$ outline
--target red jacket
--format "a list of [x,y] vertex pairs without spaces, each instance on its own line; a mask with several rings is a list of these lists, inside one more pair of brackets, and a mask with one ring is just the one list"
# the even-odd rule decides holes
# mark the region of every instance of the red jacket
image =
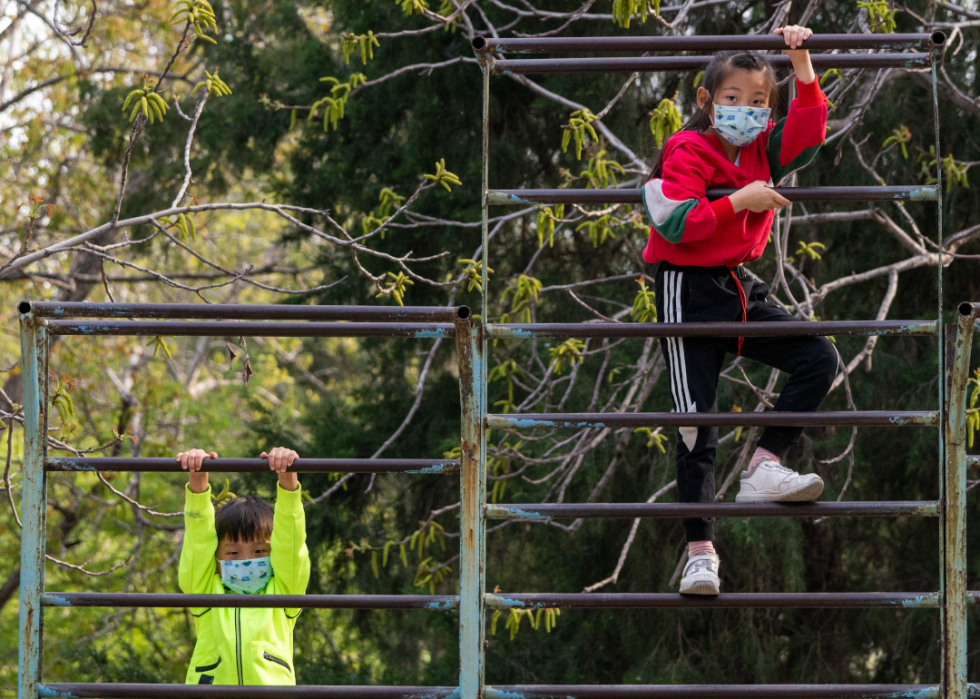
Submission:
[[797,80],[797,97],[792,101],[788,116],[777,124],[770,122],[766,131],[750,144],[741,148],[737,165],[729,161],[716,135],[683,130],[670,137],[664,148],[662,175],[647,182],[642,190],[644,204],[652,225],[648,244],[643,253],[644,260],[651,263],[663,260],[679,265],[707,267],[720,266],[730,267],[760,259],[768,240],[775,211],[756,213],[744,210],[736,214],[728,196],[710,203],[705,196],[707,188],[740,188],[758,180],[778,184],[790,173],[810,162],[826,136],[827,103],[817,80],[803,84]]

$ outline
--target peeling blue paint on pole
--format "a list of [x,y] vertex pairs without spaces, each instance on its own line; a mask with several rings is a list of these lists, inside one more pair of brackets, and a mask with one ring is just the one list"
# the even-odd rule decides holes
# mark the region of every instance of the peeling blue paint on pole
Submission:
[[485,522],[483,510],[486,490],[485,459],[485,430],[482,418],[486,409],[485,391],[484,340],[482,326],[465,319],[457,324],[456,338],[460,384],[461,412],[461,498],[460,521],[461,532],[460,551],[459,608],[460,678],[459,683],[461,699],[482,699],[484,670],[484,629],[485,619],[483,598],[485,586]]
[[21,357],[24,403],[24,448],[21,517],[22,521],[18,667],[18,699],[36,699],[41,678],[43,608],[41,598],[43,592],[46,536],[46,484],[43,466],[45,453],[47,377],[47,335],[43,321],[29,313],[21,315]]

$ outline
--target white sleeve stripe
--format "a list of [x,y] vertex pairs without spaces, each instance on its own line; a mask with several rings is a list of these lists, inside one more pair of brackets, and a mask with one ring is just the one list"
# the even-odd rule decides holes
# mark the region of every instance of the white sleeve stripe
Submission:
[[643,200],[648,216],[655,226],[661,226],[678,207],[685,203],[685,201],[675,201],[666,197],[663,192],[663,182],[659,179],[654,179],[645,183],[641,191]]

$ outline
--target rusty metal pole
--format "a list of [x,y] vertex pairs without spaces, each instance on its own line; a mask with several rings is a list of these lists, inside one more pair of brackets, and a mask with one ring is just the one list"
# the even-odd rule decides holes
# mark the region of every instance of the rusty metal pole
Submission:
[[[20,315],[21,329],[21,358],[24,404],[24,455],[23,459],[20,606],[19,612],[18,699],[36,699],[41,678],[42,639],[44,572],[46,535],[46,487],[44,469],[46,422],[47,351],[48,337],[42,320],[29,313]],[[13,437],[8,430],[8,439]]]
[[[938,431],[941,518],[940,523],[939,551],[940,557],[939,588],[943,602],[940,615],[941,625],[941,694],[946,698],[966,699],[966,679],[959,680],[952,653],[956,623],[952,617],[949,605],[950,591],[948,573],[953,565],[955,556],[948,548],[948,544],[956,534],[952,530],[951,514],[955,519],[956,513],[949,510],[951,487],[949,476],[946,427],[949,423],[946,386],[949,368],[947,361],[947,334],[942,331],[938,332],[938,364],[940,372],[946,373],[938,382],[938,407],[941,427]],[[937,319],[941,331],[944,324],[943,271],[943,224],[942,171],[941,162],[937,62],[937,56],[932,55],[931,70],[933,101],[933,112],[937,174],[936,190],[938,259],[937,270]],[[965,626],[962,633],[965,638]]]
[[949,326],[946,355],[949,360],[946,366],[946,374],[948,400],[945,424],[945,444],[946,448],[944,566],[945,593],[943,606],[945,634],[944,670],[945,694],[948,699],[964,699],[968,696],[967,673],[967,601],[966,487],[967,483],[966,440],[966,404],[972,341],[977,309],[970,304],[962,304],[957,315],[958,324]]
[[485,432],[483,418],[486,409],[484,385],[484,336],[482,323],[476,324],[468,317],[457,321],[456,339],[460,384],[461,412],[461,473],[459,630],[460,636],[460,699],[482,699],[484,679],[484,618],[485,522],[483,510],[485,499]]

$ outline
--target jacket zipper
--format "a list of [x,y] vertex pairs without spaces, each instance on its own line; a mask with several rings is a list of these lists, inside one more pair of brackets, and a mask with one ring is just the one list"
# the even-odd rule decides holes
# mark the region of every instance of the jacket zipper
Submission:
[[264,659],[271,661],[284,667],[291,673],[291,668],[289,664],[285,661],[265,651],[263,654]]
[[241,610],[236,608],[235,613],[236,649],[236,657],[238,680],[238,685],[243,685],[242,649],[241,628]]

